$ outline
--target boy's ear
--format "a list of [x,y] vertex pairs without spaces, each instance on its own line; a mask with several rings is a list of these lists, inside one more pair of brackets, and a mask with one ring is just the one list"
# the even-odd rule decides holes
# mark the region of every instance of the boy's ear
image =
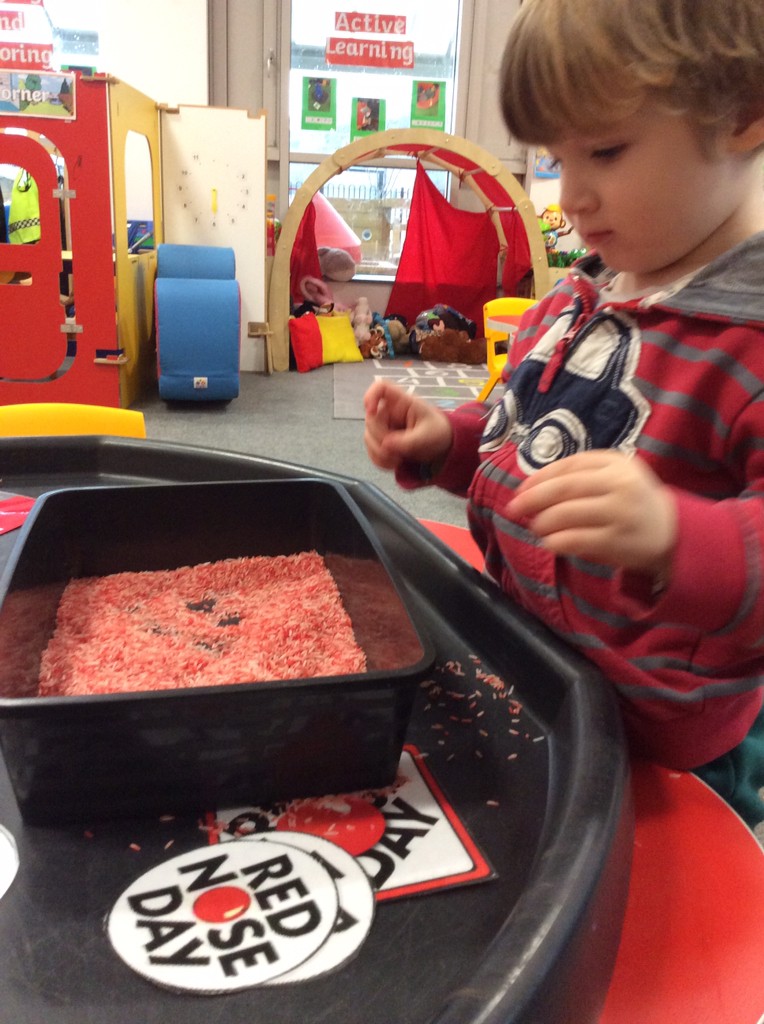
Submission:
[[764,144],[764,112],[750,119],[746,119],[744,123],[733,131],[727,140],[727,148],[729,152],[741,154],[752,152]]

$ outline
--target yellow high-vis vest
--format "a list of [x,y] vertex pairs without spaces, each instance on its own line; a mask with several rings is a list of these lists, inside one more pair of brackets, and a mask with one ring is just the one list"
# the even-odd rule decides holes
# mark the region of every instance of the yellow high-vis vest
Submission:
[[41,234],[39,196],[36,181],[23,167],[19,172],[14,182],[11,197],[9,216],[8,233],[9,242],[16,244],[25,243],[32,243],[40,240]]

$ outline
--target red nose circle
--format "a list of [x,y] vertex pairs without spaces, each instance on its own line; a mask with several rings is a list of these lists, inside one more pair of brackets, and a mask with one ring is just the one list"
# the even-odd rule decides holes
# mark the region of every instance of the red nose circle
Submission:
[[209,923],[223,923],[231,921],[243,915],[248,909],[251,903],[251,898],[247,892],[237,887],[229,886],[222,886],[208,890],[200,895],[193,904],[193,912],[199,920]]

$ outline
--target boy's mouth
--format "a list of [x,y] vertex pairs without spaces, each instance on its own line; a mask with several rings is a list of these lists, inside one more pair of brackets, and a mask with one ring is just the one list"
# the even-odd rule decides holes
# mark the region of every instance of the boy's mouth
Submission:
[[600,230],[598,231],[581,232],[582,237],[588,247],[596,248],[606,242],[612,237],[613,233],[611,230]]

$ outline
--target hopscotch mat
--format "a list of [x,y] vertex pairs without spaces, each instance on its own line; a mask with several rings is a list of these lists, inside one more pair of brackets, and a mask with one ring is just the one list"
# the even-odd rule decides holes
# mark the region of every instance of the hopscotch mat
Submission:
[[450,409],[477,398],[488,377],[487,365],[470,365],[434,362],[400,357],[393,360],[366,360],[362,363],[334,363],[334,407],[333,414],[335,419],[364,419],[363,395],[374,380],[386,379],[443,408]]

